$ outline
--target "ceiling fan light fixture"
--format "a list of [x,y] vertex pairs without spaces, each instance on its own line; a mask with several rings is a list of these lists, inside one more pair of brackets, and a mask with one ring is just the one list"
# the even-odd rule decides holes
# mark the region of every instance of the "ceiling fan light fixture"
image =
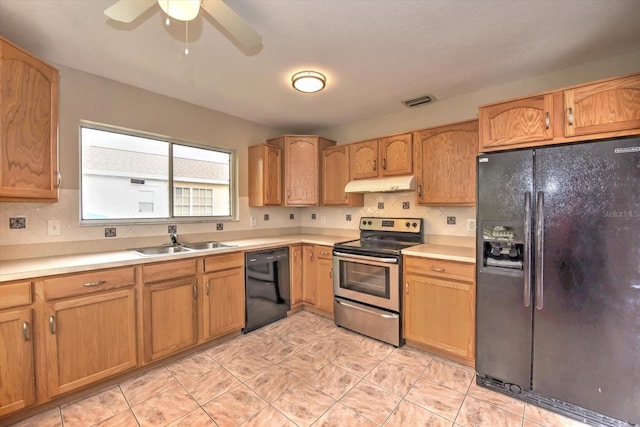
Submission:
[[201,0],[158,0],[158,3],[162,10],[171,18],[182,21],[190,21],[196,18],[199,12]]
[[325,87],[326,83],[326,77],[322,74],[318,72],[314,71],[304,71],[296,73],[292,76],[292,86],[297,90],[301,92],[308,93],[314,93],[320,91]]

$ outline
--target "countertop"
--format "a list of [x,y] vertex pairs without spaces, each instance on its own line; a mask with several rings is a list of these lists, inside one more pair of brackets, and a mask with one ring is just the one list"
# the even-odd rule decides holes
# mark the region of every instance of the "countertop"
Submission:
[[420,244],[422,245],[413,246],[407,249],[402,250],[402,254],[412,256],[434,258],[446,260],[470,263],[475,263],[476,257],[475,248],[471,247],[454,246],[450,246],[430,244]]
[[[303,243],[319,245],[332,245],[337,242],[350,240],[344,236],[339,236],[308,234],[293,234],[289,235],[221,242],[235,246],[231,247],[161,255],[143,256],[128,250],[49,257],[2,261],[0,267],[0,283],[55,275],[148,263],[206,256],[233,252],[263,249]],[[475,263],[475,249],[468,247],[423,244],[401,251],[405,255],[435,258],[446,260]]]
[[293,235],[273,236],[264,238],[223,241],[222,243],[233,245],[233,247],[169,254],[145,256],[137,254],[129,250],[83,254],[67,255],[54,257],[32,258],[17,260],[0,261],[0,283],[4,282],[85,271],[141,264],[146,263],[200,257],[226,253],[270,248],[302,243],[331,246],[337,242],[349,240],[346,236],[338,236],[307,234],[291,234]]

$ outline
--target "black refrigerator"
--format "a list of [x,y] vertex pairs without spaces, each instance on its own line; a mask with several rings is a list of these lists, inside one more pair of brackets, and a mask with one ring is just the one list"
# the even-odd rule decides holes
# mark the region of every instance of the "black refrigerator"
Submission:
[[478,384],[504,392],[594,425],[613,425],[640,424],[640,138],[622,138],[574,144],[478,155],[476,372]]

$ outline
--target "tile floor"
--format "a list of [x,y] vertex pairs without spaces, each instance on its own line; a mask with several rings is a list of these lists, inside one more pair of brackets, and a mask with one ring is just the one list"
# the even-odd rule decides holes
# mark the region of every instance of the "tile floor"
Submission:
[[21,422],[19,426],[260,426],[270,427],[285,426],[496,426],[538,427],[543,426],[579,426],[583,424],[511,398],[480,388],[475,384],[473,370],[450,361],[407,347],[396,348],[337,327],[332,321],[306,311],[301,311],[283,320],[154,370],[83,399],[57,408]]

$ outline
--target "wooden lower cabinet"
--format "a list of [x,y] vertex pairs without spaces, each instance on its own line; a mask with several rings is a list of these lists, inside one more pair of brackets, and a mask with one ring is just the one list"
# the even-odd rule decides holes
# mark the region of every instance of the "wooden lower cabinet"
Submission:
[[245,297],[244,268],[240,267],[209,273],[204,276],[203,317],[203,339],[206,340],[221,336],[233,331],[242,329],[245,325]]
[[290,291],[291,308],[294,309],[301,305],[303,300],[303,263],[302,259],[303,255],[303,245],[292,245],[289,247],[290,277],[290,282],[291,286]]
[[[449,261],[423,259],[415,257],[405,257],[405,285],[403,318],[404,336],[409,344],[413,344],[432,352],[470,366],[475,365],[475,286],[473,278],[474,265]],[[456,279],[448,278],[448,274]]]
[[316,263],[314,247],[313,245],[303,245],[302,248],[303,259],[302,264],[302,274],[303,292],[302,296],[303,302],[313,306],[316,302],[316,279],[315,275]]
[[1,311],[0,312],[0,417],[27,407],[35,403],[35,390],[34,367],[32,310],[30,307]]
[[332,248],[327,246],[316,246],[315,249],[316,256],[315,275],[316,297],[315,307],[316,309],[332,316],[334,312],[333,274]]
[[144,294],[144,333],[145,361],[149,362],[167,356],[180,350],[197,344],[197,284],[195,276],[181,279],[175,279],[155,284],[145,285]]
[[45,340],[47,358],[48,392],[50,397],[62,394],[136,367],[137,363],[135,308],[135,292],[133,287],[51,302],[47,303],[45,308],[46,324]]

